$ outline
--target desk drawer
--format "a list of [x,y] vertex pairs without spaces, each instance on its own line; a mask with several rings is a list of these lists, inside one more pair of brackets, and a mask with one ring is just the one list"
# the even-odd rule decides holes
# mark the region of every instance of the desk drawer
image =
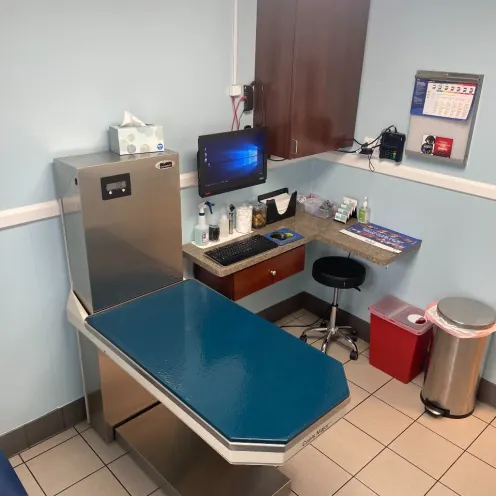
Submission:
[[304,270],[305,266],[305,247],[302,246],[295,249],[253,266],[233,274],[233,295],[232,299],[236,301],[260,290],[298,273]]

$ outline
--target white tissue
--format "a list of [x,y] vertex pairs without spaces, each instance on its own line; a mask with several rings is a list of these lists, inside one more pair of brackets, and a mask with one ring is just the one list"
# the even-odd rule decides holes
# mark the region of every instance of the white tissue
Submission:
[[275,200],[276,207],[279,214],[282,215],[287,211],[291,197],[289,194],[285,193],[274,197],[263,200],[261,201],[266,204],[268,200]]
[[139,127],[146,126],[146,124],[128,111],[126,111],[128,110],[124,111],[124,118],[122,123],[120,127]]

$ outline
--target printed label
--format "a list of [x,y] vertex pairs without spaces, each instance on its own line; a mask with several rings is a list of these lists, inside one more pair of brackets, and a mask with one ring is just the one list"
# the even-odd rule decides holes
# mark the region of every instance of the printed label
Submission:
[[157,145],[157,149],[160,151],[162,151],[164,149],[164,145],[160,143]]
[[311,443],[318,437],[331,427],[332,424],[333,426],[333,421],[329,421],[329,422],[320,428],[313,434],[302,442],[302,447],[304,447]]
[[160,170],[168,169],[172,168],[175,164],[175,162],[170,160],[165,160],[167,161],[161,161],[156,164],[155,167]]

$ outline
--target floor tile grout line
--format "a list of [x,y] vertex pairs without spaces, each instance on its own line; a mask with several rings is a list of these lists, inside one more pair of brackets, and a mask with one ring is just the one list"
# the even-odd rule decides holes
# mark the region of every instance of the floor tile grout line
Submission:
[[24,464],[26,467],[28,471],[31,475],[44,495],[46,496],[46,493],[42,486],[35,476],[34,474],[28,466],[27,464]]
[[368,436],[368,437],[377,442],[384,448],[388,446],[384,444],[384,443],[378,440],[361,428],[357,426],[350,421],[344,417],[341,419],[344,420],[349,424],[360,431]]
[[130,494],[126,487],[123,484],[117,477],[110,468],[109,466],[112,462],[113,463],[124,456],[129,453],[126,452],[118,457],[107,464],[98,454],[84,437],[81,433],[79,435],[88,446],[103,464],[105,468],[107,468],[112,475],[118,482],[123,488],[127,494]]
[[334,496],[350,482],[354,477],[352,475],[351,478],[347,481],[334,492],[333,491],[332,496]]
[[[441,476],[438,480],[440,482],[443,477],[447,474],[460,459],[464,454],[468,452],[468,450],[479,437],[484,433],[487,428],[487,426],[474,440],[466,449],[464,449],[455,444],[459,449],[462,449],[462,452],[457,458]],[[418,423],[421,425],[423,424]],[[450,442],[452,441],[447,440]]]
[[[358,481],[365,485],[358,477],[358,476],[361,472],[365,470],[365,468],[369,465],[379,456],[388,448],[384,446],[382,450],[367,463],[364,466],[354,477],[357,478]],[[368,487],[367,485],[366,487]]]
[[[412,423],[417,421],[423,414],[417,419],[414,419],[408,415],[403,412],[402,412],[393,406],[388,404],[388,403],[383,400],[382,399],[375,396],[375,393],[371,393],[368,399],[369,399],[371,395],[373,397],[379,401],[392,408],[396,411],[398,412],[412,421]],[[347,412],[347,416],[348,414],[350,412]]]
[[[353,479],[354,475],[341,465],[330,457],[328,455],[312,444],[311,446],[324,456],[329,460],[333,462],[336,465],[343,470],[349,475],[350,475]],[[343,487],[342,485],[340,489]]]
[[[424,413],[419,419],[415,421],[435,434],[436,434],[452,444],[465,451],[469,448],[464,448],[460,446],[446,437],[435,431],[429,427],[420,422],[420,419],[424,417]],[[482,432],[478,435],[476,439],[483,433],[486,428],[484,428]],[[472,443],[468,446],[470,447]]]
[[334,494],[333,492],[333,496],[334,496],[342,489],[347,485],[353,480],[355,480],[360,484],[361,484],[372,492],[374,495],[379,496],[381,496],[373,490],[368,486],[354,476],[339,489]]
[[362,432],[372,439],[380,444],[385,448],[388,446],[374,437],[369,433],[368,433],[364,430],[356,425],[352,422],[347,419],[343,417],[343,419],[347,421],[349,423],[354,427]]
[[388,445],[387,448],[392,452],[407,462],[411,465],[415,467],[419,470],[421,471],[435,481],[435,483],[439,481],[440,480],[436,477],[430,474],[420,467],[413,462],[409,460],[404,456],[399,453],[398,453]]
[[445,484],[440,481],[438,481],[438,485],[439,484],[444,487],[451,491],[457,496],[461,496],[460,494],[449,487]]
[[118,456],[118,457],[107,464],[105,464],[106,466],[110,468],[110,464],[111,465],[115,462],[119,460],[125,456],[131,453],[128,452],[126,452],[122,454]]
[[392,405],[386,401],[376,396],[376,393],[381,389],[386,386],[386,385],[382,387],[374,393],[372,393],[372,396],[377,399],[381,401],[395,410],[411,419],[411,420],[416,421],[422,417],[425,412],[422,412],[419,416],[415,418],[403,412],[393,405]]
[[364,483],[354,476],[353,479],[357,480],[358,482],[368,489],[375,495],[380,496],[379,493],[378,493],[372,489]]
[[[26,461],[23,460],[21,455],[22,462],[27,464],[28,463],[34,460],[40,456],[41,456],[73,439],[79,435],[79,433],[74,429],[76,433],[76,434],[71,437],[44,451]],[[48,438],[40,443],[38,443],[38,445],[44,442],[56,436],[51,436],[53,437]],[[30,449],[36,446],[35,444],[33,447],[27,449]],[[65,432],[67,431],[63,431],[61,432]],[[24,452],[26,451],[28,450],[24,450]]]
[[54,496],[57,496],[76,485],[95,474],[100,471],[106,468],[107,467],[103,466],[94,471],[77,481],[58,492],[57,493],[56,492]]

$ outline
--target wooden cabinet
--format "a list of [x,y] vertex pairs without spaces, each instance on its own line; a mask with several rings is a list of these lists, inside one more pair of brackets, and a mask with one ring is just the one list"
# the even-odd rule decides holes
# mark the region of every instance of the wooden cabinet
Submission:
[[370,0],[258,0],[256,58],[256,88],[255,125],[266,125],[268,129],[268,151],[273,155],[290,159],[314,154],[349,146],[353,143],[369,12]]
[[298,273],[303,271],[305,266],[305,247],[302,246],[290,251],[225,277],[219,277],[196,265],[194,267],[194,274],[195,278],[222,294],[235,301],[245,297],[280,281]]

